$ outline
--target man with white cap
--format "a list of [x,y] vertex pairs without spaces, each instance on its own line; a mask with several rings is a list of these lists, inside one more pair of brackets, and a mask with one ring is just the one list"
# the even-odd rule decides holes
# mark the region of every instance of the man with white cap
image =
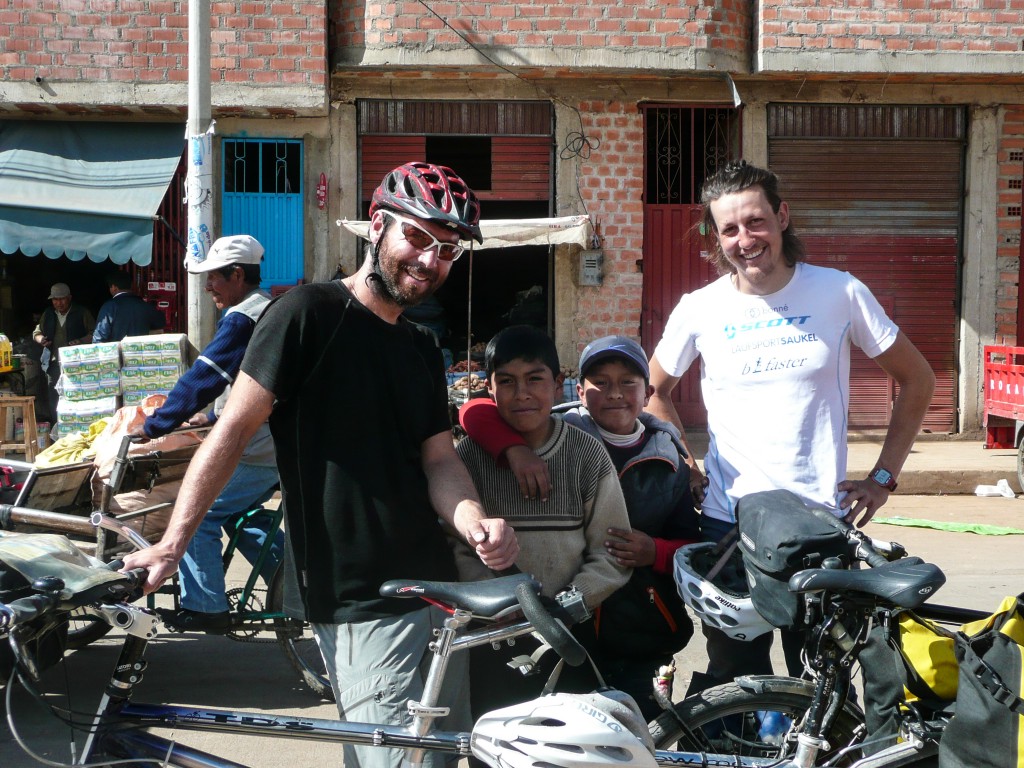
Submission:
[[95,320],[91,312],[83,306],[73,303],[71,291],[67,283],[56,283],[51,286],[48,298],[53,305],[42,313],[39,323],[33,331],[33,339],[45,349],[39,363],[47,375],[50,416],[51,423],[57,419],[58,394],[55,388],[61,374],[58,350],[63,347],[90,342],[95,326]]
[[[177,382],[163,405],[148,417],[136,435],[145,439],[160,437],[187,422],[193,426],[212,425],[223,410],[258,319],[271,297],[260,289],[260,262],[265,250],[256,239],[246,234],[218,238],[203,262],[187,261],[186,266],[191,274],[206,274],[206,290],[223,313],[215,334],[193,366]],[[222,528],[234,525],[238,514],[262,505],[272,495],[279,482],[274,446],[268,425],[264,422],[250,439],[231,478],[204,517],[180,563],[181,611],[162,611],[165,623],[174,629],[222,632],[230,628],[221,551]],[[238,546],[248,561],[255,563],[268,533],[268,520],[258,516],[247,522]],[[284,536],[278,529],[275,544],[260,573],[268,584],[280,561]],[[211,401],[215,404],[208,413],[198,412]]]

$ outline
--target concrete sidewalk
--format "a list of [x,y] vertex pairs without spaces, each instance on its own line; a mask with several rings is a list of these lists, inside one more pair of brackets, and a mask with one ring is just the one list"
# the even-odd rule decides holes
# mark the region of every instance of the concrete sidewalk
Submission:
[[[1012,449],[984,449],[984,434],[966,436],[923,435],[918,438],[898,479],[900,495],[973,495],[977,485],[995,485],[1001,479],[1006,479],[1012,489],[1019,494],[1022,490],[1017,475],[1017,451]],[[858,435],[850,437],[847,467],[849,477],[864,478],[874,466],[881,448],[883,435]],[[688,441],[697,458],[702,458],[706,451],[708,440],[706,431],[687,432]]]

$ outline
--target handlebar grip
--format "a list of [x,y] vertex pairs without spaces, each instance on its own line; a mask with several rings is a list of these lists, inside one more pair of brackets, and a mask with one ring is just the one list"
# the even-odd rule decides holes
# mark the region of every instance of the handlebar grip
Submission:
[[36,594],[15,600],[5,605],[0,604],[0,631],[4,631],[33,620],[55,608],[60,604],[60,599],[57,595],[47,594]]
[[890,562],[884,555],[877,551],[869,541],[865,542],[863,541],[859,543],[863,549],[865,556],[865,560],[869,566],[874,567],[885,565]]
[[516,586],[515,593],[525,616],[541,636],[569,666],[580,666],[587,660],[587,652],[565,627],[551,616],[543,606],[538,596],[533,590],[530,583],[523,583]]
[[876,567],[887,564],[890,560],[886,555],[875,548],[870,538],[866,534],[827,511],[815,508],[808,508],[816,517],[829,523],[844,534],[849,542],[855,545],[863,554],[864,561],[871,567]]

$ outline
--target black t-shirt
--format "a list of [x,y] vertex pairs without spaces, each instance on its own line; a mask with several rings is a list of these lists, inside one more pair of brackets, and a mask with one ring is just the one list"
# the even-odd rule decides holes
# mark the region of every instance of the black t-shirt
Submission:
[[424,440],[450,429],[442,356],[429,334],[403,319],[393,326],[368,310],[338,281],[296,287],[270,304],[257,324],[241,369],[277,397],[269,423],[275,443],[288,531],[285,609],[290,615],[324,623],[369,620],[422,608],[420,601],[379,597],[379,584],[393,577],[451,581],[457,578],[449,548],[428,497],[421,450]]

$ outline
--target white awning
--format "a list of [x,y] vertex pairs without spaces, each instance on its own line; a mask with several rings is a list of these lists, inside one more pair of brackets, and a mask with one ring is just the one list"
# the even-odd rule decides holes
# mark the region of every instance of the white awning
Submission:
[[[481,220],[480,225],[484,240],[482,245],[474,244],[474,250],[482,250],[507,247],[542,245],[575,244],[583,248],[590,247],[593,237],[593,228],[588,215],[552,218],[489,220]],[[369,222],[343,219],[336,223],[363,239],[368,239]]]
[[87,257],[95,263],[109,259],[118,265],[132,261],[143,267],[151,263],[155,217],[184,151],[184,125],[178,124],[0,121],[0,252],[11,254],[20,251],[29,257],[43,253],[52,260],[64,256],[76,262]]

